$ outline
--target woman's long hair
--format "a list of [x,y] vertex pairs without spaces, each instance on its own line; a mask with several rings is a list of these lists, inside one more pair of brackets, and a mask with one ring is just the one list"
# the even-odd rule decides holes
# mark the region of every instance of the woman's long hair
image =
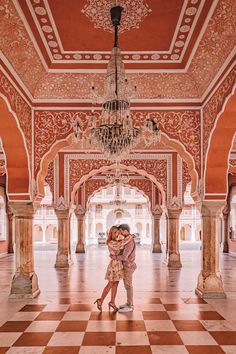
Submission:
[[113,232],[116,230],[118,230],[118,227],[114,226],[113,225],[107,233],[106,244],[108,244],[112,239]]

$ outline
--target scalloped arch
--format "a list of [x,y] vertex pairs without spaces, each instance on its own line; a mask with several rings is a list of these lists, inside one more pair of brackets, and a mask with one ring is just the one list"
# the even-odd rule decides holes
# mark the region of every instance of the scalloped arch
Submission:
[[[169,138],[166,133],[161,132],[161,142],[168,146],[169,146],[175,149],[187,164],[192,183],[192,187],[191,194],[194,200],[198,200],[198,190],[197,192],[198,184],[198,175],[193,157],[186,150],[182,143],[177,140]],[[47,169],[49,164],[55,157],[59,150],[72,144],[72,133],[67,138],[56,142],[52,145],[50,149],[43,157],[40,164],[40,169],[36,179],[37,183],[37,188],[38,194],[37,196],[40,201],[44,195],[44,189],[43,187],[45,178],[47,173]],[[74,193],[73,196],[74,199]]]
[[30,183],[31,177],[29,157],[25,142],[24,135],[19,125],[15,112],[13,112],[9,103],[6,97],[0,94],[0,136],[2,140],[2,145],[5,156],[6,162],[7,186],[7,192],[9,200],[30,200]]
[[205,199],[217,198],[218,199],[226,199],[228,188],[227,178],[229,167],[229,156],[236,130],[236,85],[233,91],[226,101],[223,108],[215,122],[214,128],[211,134],[208,150],[206,156],[205,181]]
[[[77,191],[82,184],[87,180],[92,177],[98,174],[109,171],[109,170],[113,170],[116,168],[116,164],[112,164],[114,165],[104,166],[96,170],[93,170],[89,173],[83,176],[74,186],[71,195],[71,201],[73,205],[75,201],[75,196]],[[166,195],[162,185],[158,182],[155,176],[149,174],[144,170],[140,170],[138,169],[134,166],[128,166],[124,165],[121,163],[120,165],[123,170],[128,170],[126,171],[134,172],[139,175],[149,178],[157,187],[160,190],[162,197],[163,204],[165,205],[166,201]]]
[[[129,187],[131,189],[135,190],[139,192],[146,198],[148,202],[149,210],[151,210],[151,201],[149,197],[149,196],[146,195],[145,192],[137,187],[127,184],[122,186],[125,187]],[[96,190],[91,194],[89,196],[87,202],[86,209],[89,203],[91,198],[98,192],[104,189],[107,189],[111,186],[108,184],[106,185],[101,187]]]

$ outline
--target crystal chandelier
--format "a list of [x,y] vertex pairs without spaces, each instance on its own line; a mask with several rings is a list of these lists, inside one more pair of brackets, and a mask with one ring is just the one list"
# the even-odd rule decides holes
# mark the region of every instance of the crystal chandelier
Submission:
[[113,6],[110,11],[112,24],[114,28],[114,46],[111,53],[111,58],[108,63],[104,87],[104,94],[103,98],[99,97],[93,84],[92,89],[92,100],[94,105],[102,103],[102,114],[94,113],[94,108],[86,124],[85,124],[78,118],[72,123],[74,132],[73,137],[73,142],[89,142],[90,145],[101,150],[107,158],[117,161],[123,160],[133,147],[134,147],[142,140],[145,146],[149,145],[160,140],[160,131],[156,119],[148,116],[142,127],[134,124],[130,110],[130,101],[134,96],[137,90],[136,86],[131,87],[126,78],[124,64],[121,58],[121,53],[118,44],[118,31],[120,24],[123,8],[120,6]]
[[126,184],[130,181],[128,173],[126,174],[122,174],[122,170],[121,170],[119,162],[117,162],[116,165],[115,173],[113,175],[109,174],[106,177],[106,182],[107,182],[111,185],[115,185],[116,195],[115,194],[115,199],[110,202],[111,205],[115,205],[117,207],[122,207],[126,202],[126,201],[121,199],[121,186],[122,184]]
[[123,207],[125,203],[126,205],[126,200],[122,200],[121,195],[121,186],[122,185],[119,184],[115,185],[115,197],[113,201],[112,199],[109,203],[109,204],[114,206],[115,208],[122,209],[122,207]]
[[[130,148],[136,144],[139,140],[141,135],[141,131],[139,127],[133,125],[132,118],[130,114],[130,100],[132,97],[132,91],[125,74],[124,64],[121,59],[121,54],[118,45],[118,29],[120,25],[121,15],[123,8],[120,6],[111,7],[111,20],[114,27],[114,32],[115,40],[111,55],[111,58],[108,64],[104,88],[104,94],[102,112],[100,116],[92,115],[91,126],[90,142],[94,145],[100,148],[103,153],[109,158],[116,160],[120,160],[125,155],[129,152]],[[98,98],[94,85],[92,88],[93,102],[98,104]],[[134,87],[134,92],[136,91],[136,87]]]

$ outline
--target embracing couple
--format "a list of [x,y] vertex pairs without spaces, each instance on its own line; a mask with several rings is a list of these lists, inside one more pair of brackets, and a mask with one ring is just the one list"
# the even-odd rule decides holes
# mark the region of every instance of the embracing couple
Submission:
[[[108,282],[104,289],[100,298],[95,301],[99,310],[102,311],[102,305],[105,298],[111,290],[111,300],[108,305],[110,310],[111,307],[114,311],[125,312],[129,312],[133,311],[133,286],[132,282],[133,278],[133,274],[136,268],[135,259],[135,248],[136,250],[135,236],[130,234],[130,229],[129,225],[125,224],[121,224],[120,226],[112,226],[108,234],[107,241],[106,241],[109,251],[111,260],[109,264],[107,269],[105,278]],[[123,305],[117,307],[115,303],[118,285],[120,280],[124,280],[124,284],[127,294],[127,302]]]

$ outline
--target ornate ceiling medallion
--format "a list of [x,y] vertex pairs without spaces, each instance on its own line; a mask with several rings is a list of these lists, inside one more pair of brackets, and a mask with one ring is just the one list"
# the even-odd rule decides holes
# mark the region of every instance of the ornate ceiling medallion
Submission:
[[122,32],[131,30],[133,28],[139,28],[140,23],[144,20],[147,15],[152,11],[148,5],[142,0],[131,0],[133,1],[121,0],[117,1],[111,0],[87,0],[87,3],[81,11],[93,22],[95,28],[102,28],[104,31],[113,32],[113,28],[110,19],[110,9],[115,6],[120,6],[124,9],[123,11],[124,15],[121,21],[121,24],[119,32],[122,33]]

